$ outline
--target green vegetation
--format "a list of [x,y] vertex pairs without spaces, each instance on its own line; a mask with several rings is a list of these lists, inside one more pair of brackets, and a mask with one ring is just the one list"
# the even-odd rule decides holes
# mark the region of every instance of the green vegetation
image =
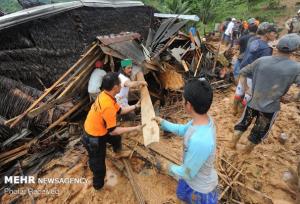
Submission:
[[[225,18],[230,17],[234,17],[240,19],[248,19],[252,17],[259,17],[260,22],[266,21],[273,22],[275,17],[282,16],[286,10],[280,6],[280,0],[141,0],[147,5],[152,6],[161,12],[166,13],[189,14],[194,14],[200,16],[201,22],[197,23],[197,27],[203,32],[212,30],[215,23],[222,22]],[[0,9],[8,13],[14,12],[20,10],[21,6],[19,5],[17,0],[0,0]],[[72,0],[34,0],[46,3],[57,3],[61,2],[74,1]]]
[[[234,17],[238,19],[248,19],[252,17],[258,17],[261,22],[266,21],[273,22],[275,17],[279,16],[284,15],[285,8],[280,6],[280,0],[181,0],[182,4],[187,3],[191,9],[189,14],[194,14],[199,16],[202,21],[196,25],[202,32],[205,30],[211,30],[214,28],[214,24],[220,22],[229,17]],[[177,1],[175,0],[144,0],[143,2],[148,5],[150,5],[162,12],[166,12],[172,9],[168,9],[169,2]],[[175,9],[179,11],[179,8]]]
[[1,0],[0,3],[0,9],[5,12],[8,13],[16,12],[17,11],[21,9],[22,9],[21,5],[19,4],[17,0]]

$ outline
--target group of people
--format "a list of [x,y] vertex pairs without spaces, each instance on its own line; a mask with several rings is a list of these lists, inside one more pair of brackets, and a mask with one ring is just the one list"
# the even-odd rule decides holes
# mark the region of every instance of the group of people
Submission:
[[98,60],[95,64],[96,67],[91,76],[89,81],[88,90],[92,104],[84,123],[84,134],[82,139],[88,153],[89,161],[89,166],[93,174],[93,187],[96,189],[101,189],[104,185],[104,180],[106,173],[106,167],[105,163],[106,153],[106,147],[107,143],[111,144],[116,157],[122,157],[128,155],[128,152],[122,150],[121,134],[129,132],[142,130],[143,126],[141,125],[130,127],[117,127],[117,115],[123,115],[130,114],[140,107],[140,101],[133,105],[128,105],[128,98],[129,88],[137,88],[148,85],[145,81],[131,81],[130,78],[132,71],[133,64],[131,59],[126,59],[121,61],[121,70],[119,73],[111,72],[106,73],[103,69],[104,63]]
[[268,44],[276,39],[278,30],[274,24],[266,22],[257,25],[253,19],[248,19],[248,27],[249,33],[241,37],[238,41],[238,45],[240,52],[237,60],[234,65],[234,77],[238,82],[233,102],[233,114],[236,115],[239,109],[243,109],[243,114],[241,118],[234,128],[234,134],[231,143],[231,148],[235,149],[238,142],[242,135],[250,125],[253,119],[256,118],[255,124],[250,133],[244,152],[247,153],[251,152],[255,146],[261,142],[267,135],[271,127],[275,120],[280,107],[280,99],[287,91],[292,83],[300,84],[299,68],[299,64],[289,59],[289,53],[299,50],[300,36],[295,33],[286,35],[280,39],[277,45],[277,52],[273,56],[273,48]]
[[228,18],[221,24],[220,29],[220,33],[222,33],[222,42],[227,46],[231,47],[237,43],[240,37],[249,33],[249,25],[254,23],[257,27],[259,25],[259,21],[257,19],[253,18],[252,18],[247,21],[241,20],[243,19],[237,20],[237,19],[233,17],[234,18]]
[[[300,64],[290,59],[291,53],[300,49],[300,36],[296,34],[287,34],[280,39],[276,47],[277,52],[273,53],[273,48],[267,43],[276,39],[277,33],[276,27],[273,23],[264,22],[258,25],[253,19],[249,19],[247,23],[248,32],[239,39],[240,54],[235,65],[235,76],[238,82],[233,107],[235,114],[239,106],[243,107],[243,115],[235,126],[230,147],[234,149],[242,135],[247,129],[255,117],[255,124],[248,138],[248,142],[243,152],[248,153],[266,137],[280,109],[280,99],[288,90],[293,83],[300,85]],[[173,133],[183,138],[183,163],[179,165],[164,161],[158,160],[156,166],[160,171],[177,179],[178,183],[176,194],[181,201],[189,203],[214,204],[218,203],[218,194],[217,190],[218,178],[214,163],[216,152],[216,132],[213,120],[208,113],[213,100],[213,90],[208,81],[203,78],[188,80],[183,91],[183,107],[192,119],[185,124],[176,124],[159,117],[154,117],[153,120],[157,122],[163,130]],[[132,66],[132,60],[126,59],[121,62],[121,73],[100,73],[97,69],[101,68],[101,63],[96,64],[98,75],[102,77],[102,89],[97,89],[98,94],[90,93],[93,102],[84,124],[84,131],[83,142],[88,152],[89,160],[89,166],[93,173],[93,187],[98,190],[103,188],[106,169],[105,165],[106,143],[111,144],[116,155],[122,154],[121,134],[126,132],[142,130],[143,125],[132,127],[117,127],[117,115],[129,113],[140,107],[139,101],[136,105],[128,105],[128,92],[130,87],[138,87],[148,85],[143,81],[131,81],[130,77]]]

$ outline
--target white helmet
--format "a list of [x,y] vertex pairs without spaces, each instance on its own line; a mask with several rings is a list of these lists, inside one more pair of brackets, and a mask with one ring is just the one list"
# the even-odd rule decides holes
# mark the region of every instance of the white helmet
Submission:
[[300,14],[300,8],[297,13],[298,14]]

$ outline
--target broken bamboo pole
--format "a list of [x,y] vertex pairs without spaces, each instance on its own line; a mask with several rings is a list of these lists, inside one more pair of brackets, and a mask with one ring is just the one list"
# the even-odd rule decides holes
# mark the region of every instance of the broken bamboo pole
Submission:
[[214,62],[212,70],[213,75],[214,74],[217,62],[217,60],[219,53],[221,45],[221,41],[218,46],[217,52],[215,54]]
[[61,104],[62,102],[66,102],[70,100],[64,97],[63,98],[57,99],[54,100],[49,102],[50,103],[45,103],[38,107],[32,110],[28,113],[28,117],[31,118],[35,117],[43,112],[48,110],[56,106],[57,105]]
[[[143,128],[143,132],[144,144],[146,146],[154,142],[159,142],[159,129],[158,124],[154,121],[151,119],[155,117],[155,114],[152,102],[149,93],[148,88],[144,85],[141,89],[141,114],[142,124],[146,124],[147,125]],[[138,72],[140,73],[137,73],[137,80],[141,81],[145,81],[144,76],[142,72]]]
[[129,180],[131,184],[133,190],[137,200],[139,204],[146,204],[144,197],[134,177],[133,171],[130,164],[127,159],[122,159],[123,162],[128,175]]
[[58,125],[68,117],[79,108],[88,101],[86,97],[85,99],[82,100],[73,107],[56,121],[53,123],[46,129],[40,134],[38,138],[42,137],[44,135],[50,131],[50,130]]
[[[10,124],[10,128],[14,127],[16,125],[32,110],[37,104],[43,100],[45,96],[46,96],[67,76],[74,70],[77,66],[91,51],[95,49],[98,45],[96,42],[75,64],[56,81],[53,85],[49,88],[32,104],[30,106],[27,110],[20,115]],[[8,125],[7,122],[6,125]]]
[[196,77],[198,70],[200,66],[201,61],[203,56],[203,54],[202,52],[198,62],[195,70],[194,77]]

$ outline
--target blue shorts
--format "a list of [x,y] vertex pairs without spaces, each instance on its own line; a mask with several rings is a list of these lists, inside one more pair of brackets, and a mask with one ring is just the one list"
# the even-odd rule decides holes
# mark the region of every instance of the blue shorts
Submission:
[[231,36],[224,34],[224,42],[229,43],[231,43],[232,39],[231,41]]
[[182,179],[180,179],[177,187],[176,194],[179,199],[189,204],[217,204],[218,202],[218,195],[217,188],[216,188],[212,191],[206,194],[195,191]]

